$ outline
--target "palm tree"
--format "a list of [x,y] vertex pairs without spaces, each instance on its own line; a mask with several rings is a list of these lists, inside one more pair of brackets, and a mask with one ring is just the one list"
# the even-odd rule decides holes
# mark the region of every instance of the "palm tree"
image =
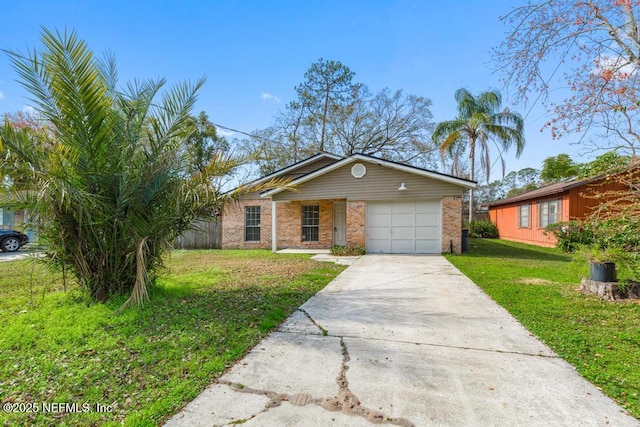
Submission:
[[[515,144],[517,158],[521,155],[525,144],[523,119],[520,114],[512,112],[507,109],[501,110],[502,97],[498,91],[483,91],[476,98],[467,89],[461,88],[454,93],[457,104],[458,116],[453,120],[441,122],[437,126],[432,136],[434,143],[439,146],[443,158],[447,154],[453,158],[454,169],[458,168],[463,153],[468,149],[470,166],[470,179],[475,181],[476,152],[480,149],[480,164],[488,180],[491,166],[490,157],[489,142],[493,141],[501,146],[503,152]],[[473,190],[470,190],[469,201],[469,221],[473,220]]]
[[198,90],[205,82],[184,83],[162,92],[165,80],[130,83],[122,93],[117,88],[117,75],[114,58],[98,61],[76,33],[52,33],[44,28],[42,36],[43,52],[34,51],[26,56],[13,52],[8,53],[23,86],[30,94],[36,111],[52,127],[51,138],[45,141],[37,132],[15,128],[6,120],[0,131],[3,149],[8,150],[31,171],[28,184],[19,191],[0,193],[0,203],[27,208],[36,217],[40,235],[47,243],[48,263],[73,273],[80,285],[96,300],[103,301],[117,294],[131,295],[125,305],[142,303],[147,297],[147,286],[152,284],[166,252],[175,238],[193,225],[195,220],[208,217],[230,199],[239,196],[246,188],[222,195],[214,186],[215,178],[228,174],[240,161],[228,154],[214,154],[206,166],[192,174],[186,173],[189,159],[184,150],[184,130]]

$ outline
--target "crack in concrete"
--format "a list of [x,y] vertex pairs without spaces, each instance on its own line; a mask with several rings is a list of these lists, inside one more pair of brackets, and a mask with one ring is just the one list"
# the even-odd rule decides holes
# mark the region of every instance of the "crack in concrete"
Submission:
[[413,423],[402,417],[391,417],[386,415],[382,412],[369,409],[361,405],[360,401],[357,397],[349,388],[349,384],[346,376],[346,372],[349,368],[348,363],[350,358],[346,344],[344,341],[344,337],[340,337],[343,359],[340,372],[337,378],[337,383],[339,387],[339,391],[337,396],[323,400],[320,406],[329,411],[340,411],[345,414],[363,417],[368,421],[375,424],[391,424],[406,427],[414,427]]
[[505,354],[510,354],[534,357],[557,359],[561,359],[558,355],[548,355],[536,353],[532,353],[494,349],[489,349],[472,347],[460,346],[432,343],[395,340],[384,338],[375,338],[344,335],[340,337],[355,339],[369,340],[376,341],[410,344],[421,346],[426,346],[456,349]]
[[[402,417],[390,417],[379,411],[375,411],[362,406],[360,401],[357,397],[349,388],[346,372],[349,368],[348,363],[350,358],[344,338],[340,337],[343,358],[339,375],[336,379],[339,390],[337,396],[329,398],[314,398],[308,393],[298,393],[293,395],[248,387],[242,384],[220,379],[216,383],[226,385],[236,392],[267,396],[269,400],[261,411],[251,415],[248,419],[254,418],[276,407],[280,406],[282,402],[287,401],[296,406],[305,406],[309,404],[315,404],[326,410],[335,412],[339,411],[345,414],[353,416],[359,416],[374,424],[391,424],[406,427],[415,427],[413,423]],[[246,419],[232,419],[227,424],[232,424],[246,421]]]
[[436,347],[465,350],[485,352],[493,353],[521,355],[524,356],[557,359],[562,359],[556,355],[548,355],[537,353],[532,353],[495,349],[489,349],[472,347],[462,346],[458,346],[442,344],[422,342],[418,342],[399,340],[394,340],[382,338],[377,338],[353,336],[344,335],[345,338],[379,341],[397,343],[411,344],[421,346],[427,346]]
[[258,395],[262,395],[269,398],[269,400],[264,406],[262,410],[250,416],[246,419],[233,419],[222,425],[215,425],[212,427],[221,427],[230,424],[237,424],[245,422],[249,419],[252,419],[263,413],[265,413],[271,409],[280,406],[282,402],[291,399],[288,394],[274,392],[272,391],[256,389],[247,387],[242,384],[220,379],[216,381],[219,384],[226,385],[236,392],[252,394]]
[[[367,340],[414,345],[423,346],[441,347],[444,348],[465,350],[486,352],[504,354],[510,354],[534,357],[557,359],[561,359],[561,357],[554,355],[548,355],[536,353],[532,353],[494,349],[486,349],[473,347],[459,346],[422,342],[399,340],[384,338],[364,337],[360,336],[342,335],[335,335],[327,334],[326,336],[337,338],[345,337],[344,338]],[[294,331],[278,330],[279,333],[300,334],[300,332]]]
[[299,311],[303,313],[321,332],[323,336],[328,336],[328,330],[319,325],[310,315],[306,310],[299,308],[296,310]]

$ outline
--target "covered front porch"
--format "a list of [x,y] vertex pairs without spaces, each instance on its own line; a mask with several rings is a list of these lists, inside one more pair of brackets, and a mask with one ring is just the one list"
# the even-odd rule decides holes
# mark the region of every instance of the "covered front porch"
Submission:
[[355,245],[364,246],[365,241],[364,225],[365,203],[351,201],[344,199],[324,199],[320,200],[305,200],[287,201],[271,200],[271,236],[272,252],[276,253],[280,249],[311,251],[323,250],[327,252],[332,246],[337,245],[346,247]]

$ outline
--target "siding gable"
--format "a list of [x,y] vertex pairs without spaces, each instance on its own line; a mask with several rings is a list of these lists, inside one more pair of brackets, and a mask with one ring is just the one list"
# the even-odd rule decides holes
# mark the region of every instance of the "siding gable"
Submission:
[[329,165],[341,160],[328,157],[322,157],[317,160],[311,163],[302,166],[294,170],[289,171],[281,176],[284,178],[296,179],[302,176],[315,171]]
[[[351,175],[351,168],[356,163],[350,163],[301,184],[297,188],[297,192],[286,190],[273,195],[273,200],[280,201],[334,199],[373,200],[424,199],[439,199],[446,196],[462,196],[463,188],[457,185],[418,175],[370,162],[360,161],[367,169],[365,176],[361,178],[356,178]],[[403,191],[397,190],[403,181],[407,189]]]
[[[300,177],[313,172],[336,162],[341,160],[341,158],[335,158],[331,155],[319,154],[316,159],[312,161],[301,165],[301,166],[285,168],[285,172],[281,173],[276,172],[266,177],[263,177],[253,182],[260,182],[266,180],[267,177],[294,180]],[[260,199],[260,192],[252,192],[243,195],[238,198],[242,200],[251,199]]]

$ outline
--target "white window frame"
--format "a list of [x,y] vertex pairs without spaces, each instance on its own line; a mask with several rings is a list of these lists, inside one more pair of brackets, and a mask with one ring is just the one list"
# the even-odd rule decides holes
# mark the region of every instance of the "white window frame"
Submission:
[[[245,206],[245,213],[244,242],[260,242],[261,230],[261,206]],[[251,234],[255,234],[257,229],[257,239],[248,239],[249,231],[251,231]]]
[[302,227],[301,242],[319,242],[320,238],[319,230],[320,226],[320,206],[316,204],[317,205],[302,205]]
[[[531,228],[531,203],[524,204],[518,205],[518,228]],[[524,223],[523,219],[526,219],[526,223]],[[522,214],[526,212],[526,216]]]
[[555,199],[553,200],[549,200],[538,202],[538,225],[540,229],[543,229],[549,225],[562,221],[562,199]]

